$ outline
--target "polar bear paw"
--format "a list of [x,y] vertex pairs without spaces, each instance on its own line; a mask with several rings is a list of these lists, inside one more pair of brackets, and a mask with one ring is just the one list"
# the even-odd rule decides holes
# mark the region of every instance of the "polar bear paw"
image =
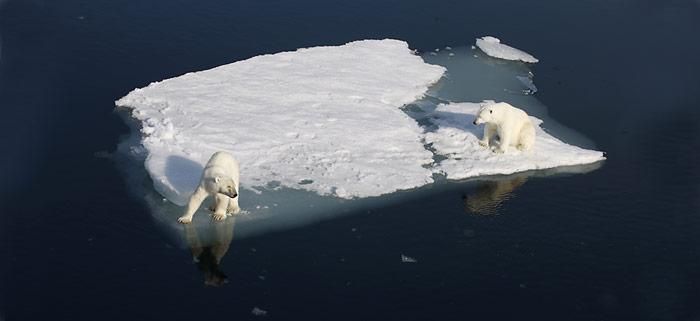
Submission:
[[226,219],[226,213],[214,213],[213,215],[213,219],[216,221],[222,221]]
[[178,218],[178,222],[182,224],[187,224],[191,223],[192,219],[192,217],[190,216],[182,216]]
[[480,145],[484,147],[488,147],[489,145],[489,141],[487,140],[480,140],[478,141],[479,145]]

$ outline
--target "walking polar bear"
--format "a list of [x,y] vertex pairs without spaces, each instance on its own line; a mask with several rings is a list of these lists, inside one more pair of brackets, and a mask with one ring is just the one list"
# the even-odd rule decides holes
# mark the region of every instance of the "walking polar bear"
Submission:
[[483,137],[479,142],[480,145],[489,147],[492,139],[496,134],[499,138],[499,143],[496,152],[505,153],[511,145],[522,151],[530,150],[534,144],[535,138],[535,129],[529,117],[524,111],[513,106],[507,103],[502,102],[484,106],[478,112],[474,121],[474,125],[485,124]]
[[207,196],[211,196],[215,198],[214,212],[213,219],[220,221],[226,218],[227,212],[234,214],[240,212],[238,200],[239,182],[239,166],[237,161],[231,154],[224,152],[216,152],[211,157],[205,166],[199,185],[190,198],[186,208],[185,214],[178,219],[179,223],[187,224],[191,222],[194,214]]

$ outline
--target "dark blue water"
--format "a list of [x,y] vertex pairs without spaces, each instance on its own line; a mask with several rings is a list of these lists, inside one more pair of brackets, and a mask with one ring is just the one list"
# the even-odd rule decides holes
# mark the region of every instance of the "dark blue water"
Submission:
[[[1,211],[0,220],[0,320],[230,320],[235,319],[322,320],[700,320],[700,167],[700,3],[694,0],[474,1],[144,1],[80,1],[0,0]],[[134,194],[112,154],[129,130],[114,110],[113,101],[133,89],[154,81],[263,54],[317,45],[333,45],[364,38],[399,38],[419,50],[471,44],[476,36],[494,35],[537,56],[542,61],[533,67],[540,101],[549,106],[549,116],[589,137],[609,157],[600,169],[582,175],[516,177],[485,184],[449,184],[435,192],[414,195],[399,202],[288,230],[236,240],[233,227],[216,232],[221,244],[197,247],[198,235],[189,234],[191,250],[181,249],[158,227],[143,199]],[[418,260],[414,263],[401,262],[401,254]],[[251,313],[255,307],[268,313],[264,317]],[[193,252],[201,264],[192,263]]]

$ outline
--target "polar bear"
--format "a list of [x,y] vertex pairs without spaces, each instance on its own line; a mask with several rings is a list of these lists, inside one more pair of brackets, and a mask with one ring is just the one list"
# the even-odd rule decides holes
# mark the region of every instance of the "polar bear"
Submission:
[[213,218],[219,221],[225,219],[227,212],[234,214],[240,212],[238,201],[239,181],[239,166],[237,161],[231,154],[224,152],[216,152],[211,157],[205,166],[199,185],[190,198],[184,215],[178,218],[178,222],[186,224],[191,222],[194,214],[207,196],[211,196],[215,197],[214,214]]
[[520,150],[529,150],[534,145],[535,137],[535,129],[529,117],[524,111],[504,102],[484,106],[479,110],[474,121],[474,125],[485,124],[483,137],[479,142],[479,144],[486,147],[490,146],[491,140],[496,134],[499,138],[499,145],[495,152],[505,153],[510,146],[513,146]]

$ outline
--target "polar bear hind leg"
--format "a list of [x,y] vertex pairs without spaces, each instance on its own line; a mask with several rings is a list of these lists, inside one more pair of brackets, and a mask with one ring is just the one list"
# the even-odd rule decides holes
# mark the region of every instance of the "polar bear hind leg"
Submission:
[[518,144],[517,149],[524,151],[529,150],[533,147],[535,140],[535,129],[531,122],[527,122],[521,130]]

